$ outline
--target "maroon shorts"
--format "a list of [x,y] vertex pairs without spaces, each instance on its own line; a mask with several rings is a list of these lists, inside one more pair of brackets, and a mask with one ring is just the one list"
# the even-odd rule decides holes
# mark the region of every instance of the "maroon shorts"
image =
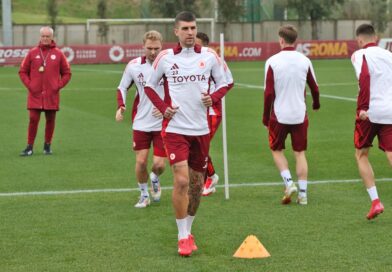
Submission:
[[269,143],[271,150],[280,150],[285,149],[285,141],[289,132],[291,135],[292,147],[294,151],[299,152],[307,150],[307,137],[308,119],[306,116],[304,123],[291,125],[289,124],[282,124],[278,122],[276,118],[271,118],[269,124]]
[[222,117],[217,115],[208,115],[208,121],[210,132],[210,141],[213,138],[221,123],[222,119]]
[[153,144],[153,153],[155,156],[162,157],[166,157],[166,153],[165,151],[163,142],[160,131],[145,132],[143,131],[133,130],[133,150],[137,151],[139,150],[150,149],[151,145],[151,141]]
[[171,165],[181,161],[187,161],[190,168],[196,171],[200,172],[204,172],[207,166],[210,138],[209,134],[198,136],[190,136],[167,132],[163,136],[163,140],[166,151],[170,164]]
[[354,139],[355,148],[359,149],[371,147],[373,141],[376,135],[378,138],[379,144],[379,148],[384,151],[392,152],[392,124],[381,124],[371,123],[368,119],[364,120],[357,119],[355,124]]

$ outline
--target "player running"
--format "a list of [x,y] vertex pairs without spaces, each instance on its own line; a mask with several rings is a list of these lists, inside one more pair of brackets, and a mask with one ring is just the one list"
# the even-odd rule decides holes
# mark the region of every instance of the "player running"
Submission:
[[[194,45],[197,31],[195,16],[191,13],[185,11],[178,14],[175,19],[175,34],[179,40],[178,47],[162,51],[153,64],[154,71],[148,81],[144,90],[155,106],[165,117],[162,131],[163,139],[173,174],[174,179],[172,199],[178,230],[178,253],[182,256],[190,256],[197,248],[191,230],[193,221],[199,205],[203,187],[204,177],[207,166],[210,139],[207,115],[208,107],[219,102],[228,91],[222,63],[216,53],[211,49]],[[164,79],[165,94],[164,101],[159,97],[156,91],[162,78]],[[212,95],[208,94],[209,85],[211,76],[215,79],[216,90]]]
[[[218,103],[209,108],[208,113],[208,122],[210,130],[210,140],[212,140],[222,121],[222,104],[220,100]],[[207,173],[206,178],[204,184],[202,196],[207,196],[215,192],[216,190],[215,186],[217,185],[219,178],[215,171],[210,154],[208,157]],[[208,47],[209,43],[209,39],[208,35],[202,32],[198,32],[196,36],[196,44],[203,46]],[[227,65],[226,62],[223,61],[225,75],[229,90],[234,86],[232,74]],[[211,83],[209,91],[210,95],[215,91],[215,83],[213,78],[211,78]]]
[[357,105],[355,127],[354,135],[355,153],[359,171],[371,200],[371,207],[366,217],[369,220],[373,219],[384,211],[384,207],[379,198],[376,186],[374,173],[368,157],[370,148],[375,137],[378,136],[379,148],[384,151],[391,166],[392,166],[392,59],[392,53],[387,50],[381,48],[376,45],[377,38],[373,26],[369,24],[361,24],[356,31],[356,35],[358,44],[361,49],[357,50],[352,56],[352,61],[359,84],[359,94],[357,100]]
[[[143,47],[146,55],[134,59],[129,62],[123,74],[117,93],[118,109],[116,113],[116,121],[123,121],[123,114],[126,109],[126,98],[128,90],[134,83],[136,86],[136,93],[132,110],[133,148],[136,154],[136,160],[135,171],[140,191],[140,197],[135,206],[137,208],[144,208],[150,205],[150,198],[148,190],[148,177],[150,177],[151,183],[151,194],[154,201],[159,201],[161,196],[161,189],[159,177],[163,172],[165,167],[165,159],[166,155],[161,135],[162,123],[162,118],[153,117],[153,105],[144,92],[144,86],[147,79],[153,71],[152,64],[162,48],[162,37],[159,32],[152,30],[144,34],[143,41]],[[149,175],[147,170],[149,150],[152,142],[153,146],[153,161],[151,173]],[[159,96],[163,98],[163,86],[159,83],[156,87],[156,91]]]
[[297,203],[303,205],[307,205],[307,185],[308,167],[305,152],[307,148],[307,137],[308,119],[306,109],[305,98],[306,94],[305,89],[306,82],[310,88],[313,100],[313,109],[317,111],[320,107],[319,98],[319,91],[311,61],[302,54],[295,50],[294,45],[297,38],[297,31],[293,26],[287,25],[279,28],[279,43],[282,51],[271,57],[266,61],[265,68],[264,103],[263,124],[269,129],[269,143],[273,158],[285,184],[285,193],[281,204],[290,204],[292,195],[298,191],[298,190],[292,179],[287,160],[283,152],[287,135],[291,134],[292,147],[294,152],[296,163],[296,172],[298,179],[299,191]]

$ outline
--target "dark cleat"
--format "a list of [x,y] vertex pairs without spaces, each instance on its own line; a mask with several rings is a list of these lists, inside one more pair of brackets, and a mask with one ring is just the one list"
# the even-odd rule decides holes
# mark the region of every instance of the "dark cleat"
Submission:
[[33,146],[31,145],[27,145],[26,149],[25,149],[20,153],[21,154],[19,155],[24,157],[33,155]]
[[46,155],[52,155],[51,144],[46,143],[45,142],[44,147],[43,153]]

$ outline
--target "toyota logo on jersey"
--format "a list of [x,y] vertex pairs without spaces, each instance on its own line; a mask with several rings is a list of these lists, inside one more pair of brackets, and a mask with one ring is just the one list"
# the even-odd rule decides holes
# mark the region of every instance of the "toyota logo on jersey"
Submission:
[[202,75],[196,75],[178,76],[173,76],[174,83],[192,82],[199,81],[206,81],[206,77],[203,73]]

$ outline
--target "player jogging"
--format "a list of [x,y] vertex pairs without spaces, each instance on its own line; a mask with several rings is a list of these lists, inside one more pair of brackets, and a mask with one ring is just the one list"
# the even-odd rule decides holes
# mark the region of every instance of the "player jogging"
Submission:
[[392,53],[387,50],[381,48],[376,45],[377,38],[373,26],[369,24],[361,24],[356,31],[356,36],[358,44],[361,49],[357,50],[352,56],[352,61],[359,84],[359,94],[357,100],[357,105],[354,138],[355,152],[359,172],[372,202],[371,207],[366,217],[371,220],[384,211],[384,207],[379,199],[375,181],[374,173],[368,157],[370,148],[375,137],[378,136],[379,148],[384,151],[392,167],[392,59]]
[[[208,159],[210,137],[207,116],[207,108],[218,102],[228,91],[222,64],[216,53],[211,49],[194,45],[197,31],[195,18],[192,13],[184,11],[178,14],[175,19],[175,26],[174,31],[179,40],[178,46],[161,52],[153,64],[154,71],[147,81],[145,91],[157,109],[163,114],[164,118],[162,133],[167,155],[172,169],[174,179],[172,199],[178,230],[178,253],[182,256],[190,256],[197,248],[191,233],[192,224],[199,206]],[[162,78],[164,79],[165,96],[163,101],[156,92],[159,83]],[[216,90],[212,95],[207,94],[211,76],[215,79]]]
[[[222,121],[222,105],[220,101],[208,109],[208,122],[210,130],[210,140],[211,142]],[[202,196],[207,196],[215,192],[216,190],[215,186],[217,185],[219,178],[215,171],[210,154],[208,157],[207,173],[206,178],[204,184]],[[203,46],[208,47],[209,43],[209,39],[208,35],[202,32],[198,32],[196,36],[196,44]],[[223,61],[225,75],[229,90],[234,86],[232,74],[226,63]],[[211,83],[209,91],[211,95],[215,90],[215,83],[213,78],[211,78]]]
[[281,27],[278,32],[281,51],[267,60],[265,66],[265,83],[263,124],[268,127],[269,133],[269,143],[274,161],[283,179],[285,186],[285,193],[281,204],[290,204],[292,195],[298,190],[292,179],[287,160],[283,152],[285,148],[285,140],[288,134],[291,134],[292,147],[294,152],[296,163],[296,173],[298,178],[299,192],[297,200],[298,204],[307,205],[307,181],[308,169],[305,151],[307,148],[307,137],[308,119],[306,109],[305,99],[306,95],[305,88],[306,82],[310,88],[313,100],[313,109],[317,111],[320,107],[319,98],[319,92],[313,68],[310,60],[305,56],[295,50],[294,46],[297,36],[297,31],[293,26],[287,25]]
[[[136,85],[136,93],[132,110],[133,148],[136,154],[136,160],[135,171],[141,195],[135,206],[137,208],[144,208],[151,204],[148,189],[148,177],[150,177],[151,183],[151,194],[154,201],[159,201],[161,196],[161,191],[159,177],[164,171],[166,154],[163,145],[161,134],[162,122],[162,118],[157,118],[153,116],[153,105],[144,92],[144,87],[146,80],[153,71],[152,64],[162,47],[162,37],[160,33],[154,30],[144,33],[143,42],[143,47],[146,55],[132,60],[127,65],[118,88],[117,95],[118,109],[116,113],[116,121],[123,121],[123,114],[126,108],[126,98],[128,89],[134,84]],[[149,150],[152,142],[153,146],[153,161],[151,173],[148,176],[147,167]],[[163,98],[163,86],[159,85],[155,88],[159,95]]]

